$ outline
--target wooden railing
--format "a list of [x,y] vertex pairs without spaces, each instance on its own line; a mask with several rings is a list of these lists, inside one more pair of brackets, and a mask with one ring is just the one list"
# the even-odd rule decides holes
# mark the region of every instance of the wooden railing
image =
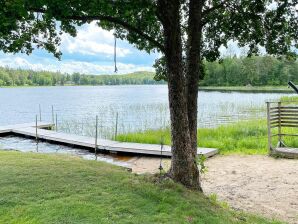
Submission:
[[[267,102],[267,116],[268,138],[268,148],[270,152],[274,151],[277,148],[286,146],[284,142],[283,141],[283,137],[286,136],[298,136],[298,134],[286,133],[283,132],[283,127],[298,128],[298,101],[296,105],[290,104],[286,102]],[[277,136],[278,138],[278,143],[276,147],[272,147],[272,137],[274,137]],[[277,134],[273,134],[271,130],[275,128],[277,128]]]

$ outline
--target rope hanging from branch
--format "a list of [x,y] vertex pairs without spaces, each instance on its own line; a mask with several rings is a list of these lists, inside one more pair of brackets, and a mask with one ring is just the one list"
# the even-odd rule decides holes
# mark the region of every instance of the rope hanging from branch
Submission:
[[117,46],[117,39],[115,33],[114,35],[114,64],[115,68],[114,72],[117,73],[118,70],[117,65],[117,54],[116,50]]

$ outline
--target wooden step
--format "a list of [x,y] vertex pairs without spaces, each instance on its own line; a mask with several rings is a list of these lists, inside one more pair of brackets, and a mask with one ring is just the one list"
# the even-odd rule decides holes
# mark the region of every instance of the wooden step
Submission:
[[298,148],[291,148],[283,147],[279,147],[275,149],[274,152],[274,153],[283,157],[290,158],[298,158]]

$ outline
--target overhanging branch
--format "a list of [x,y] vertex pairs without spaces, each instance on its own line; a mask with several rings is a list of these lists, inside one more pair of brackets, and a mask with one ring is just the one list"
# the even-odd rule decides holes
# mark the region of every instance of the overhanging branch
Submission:
[[70,16],[62,17],[66,19],[77,20],[85,21],[92,20],[101,20],[113,23],[121,26],[131,32],[133,32],[144,38],[154,45],[162,51],[164,52],[164,50],[165,50],[163,45],[155,39],[147,34],[143,32],[138,28],[137,28],[126,22],[120,19],[115,17],[99,15],[93,16],[77,16],[73,15],[75,16]]
[[217,10],[220,9],[224,8],[226,5],[226,4],[230,2],[230,0],[224,0],[223,2],[219,3],[219,4],[209,8],[205,9],[202,13],[202,26],[204,26],[209,22],[207,18],[208,18],[208,15]]
[[[110,16],[100,15],[73,15],[66,16],[60,15],[62,16],[57,16],[56,19],[61,19],[61,20],[65,19],[72,20],[83,21],[100,20],[116,24],[121,26],[131,32],[135,33],[140,36],[142,37],[158,48],[159,48],[163,53],[165,49],[163,45],[158,41],[156,39],[145,33],[139,28],[136,27],[118,18]],[[34,9],[32,8],[28,10],[30,11],[42,13],[46,13],[46,10],[42,9]]]

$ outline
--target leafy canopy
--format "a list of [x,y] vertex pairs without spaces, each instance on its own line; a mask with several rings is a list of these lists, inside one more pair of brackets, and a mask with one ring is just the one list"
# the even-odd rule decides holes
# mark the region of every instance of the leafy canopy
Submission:
[[[60,43],[61,34],[67,33],[74,37],[78,27],[95,20],[102,29],[113,30],[118,38],[125,39],[138,48],[147,52],[158,51],[162,53],[164,49],[163,29],[157,11],[157,1],[151,0],[55,0],[48,1],[44,0],[0,0],[0,50],[7,52],[21,52],[29,54],[36,48],[43,48],[53,53],[55,57],[60,58],[61,54],[58,47]],[[258,54],[260,46],[265,47],[269,54],[278,55],[294,55],[294,51],[298,46],[297,42],[298,32],[298,0],[202,0],[203,7],[202,18],[202,26],[203,38],[201,48],[202,58],[208,60],[216,60],[219,56],[219,47],[222,45],[226,46],[229,40],[237,40],[240,46],[249,45],[249,54]],[[183,18],[181,22],[183,44],[187,43],[187,17],[189,8],[187,0],[181,0],[181,14]]]

